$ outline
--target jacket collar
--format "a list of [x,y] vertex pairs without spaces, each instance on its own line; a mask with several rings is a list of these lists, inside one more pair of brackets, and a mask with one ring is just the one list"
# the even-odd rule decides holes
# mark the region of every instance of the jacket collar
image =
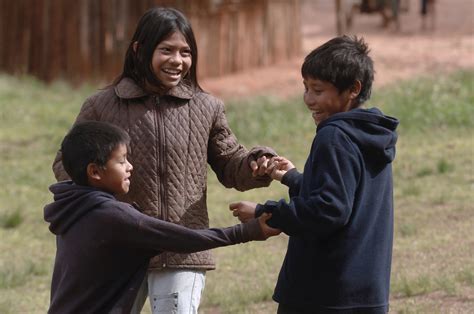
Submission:
[[[116,94],[119,98],[126,99],[131,99],[140,98],[149,95],[148,93],[135,83],[132,79],[126,77],[122,78],[114,88]],[[183,80],[175,87],[169,90],[165,95],[173,96],[174,97],[184,99],[191,99],[196,89],[190,81]]]

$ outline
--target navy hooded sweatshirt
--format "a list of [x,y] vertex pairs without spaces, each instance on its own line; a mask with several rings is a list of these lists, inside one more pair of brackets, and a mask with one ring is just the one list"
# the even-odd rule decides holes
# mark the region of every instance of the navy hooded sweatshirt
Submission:
[[181,252],[193,252],[255,240],[263,240],[263,235],[257,221],[220,229],[194,230],[150,217],[141,213],[129,204],[117,201],[112,195],[91,187],[77,185],[68,180],[51,186],[50,190],[54,195],[54,202],[44,207],[44,219],[50,223],[49,230],[56,235],[57,249],[52,280],[49,313],[130,313],[138,290],[144,279],[150,258],[164,251]]
[[272,218],[267,222],[271,226],[280,229],[290,236],[286,255],[279,276],[273,297],[275,301],[293,308],[308,310],[313,313],[387,313],[388,307],[393,235],[393,200],[392,163],[395,153],[397,119],[383,115],[377,108],[367,109],[357,109],[333,115],[318,125],[317,132],[302,174],[293,169],[284,175],[282,183],[289,187],[290,201],[281,200],[277,202],[271,201],[258,205],[256,215],[266,212],[272,213]]

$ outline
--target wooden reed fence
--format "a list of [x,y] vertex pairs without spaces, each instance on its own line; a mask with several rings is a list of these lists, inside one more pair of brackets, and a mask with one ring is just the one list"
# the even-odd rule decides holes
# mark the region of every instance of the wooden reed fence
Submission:
[[297,56],[301,51],[300,0],[113,0],[0,0],[0,71],[15,74],[30,74],[46,81],[51,81],[58,78],[76,82],[80,82],[91,79],[111,80],[121,72],[124,55],[139,18],[146,10],[154,6],[172,6],[184,12],[191,22],[196,36],[199,52],[198,73],[200,77],[211,77],[268,65]]

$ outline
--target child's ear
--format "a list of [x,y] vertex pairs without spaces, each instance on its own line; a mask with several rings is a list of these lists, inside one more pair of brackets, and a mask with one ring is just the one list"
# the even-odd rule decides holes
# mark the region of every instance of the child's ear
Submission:
[[360,93],[362,86],[361,82],[358,80],[356,80],[350,89],[350,92],[349,96],[351,100],[357,98]]
[[89,180],[97,181],[101,180],[101,169],[97,164],[93,163],[89,163],[87,167],[87,175]]
[[136,52],[137,54],[138,45],[138,41],[136,41],[132,44],[132,48],[135,54]]

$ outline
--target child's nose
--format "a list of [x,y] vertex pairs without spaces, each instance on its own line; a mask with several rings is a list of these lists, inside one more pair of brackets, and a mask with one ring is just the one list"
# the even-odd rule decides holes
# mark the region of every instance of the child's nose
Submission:
[[304,98],[303,96],[305,104],[309,107],[315,104],[316,100],[316,98],[314,94],[312,93],[305,93]]
[[180,53],[176,54],[170,57],[169,62],[173,64],[180,64],[182,63],[182,59],[180,55],[178,54]]

